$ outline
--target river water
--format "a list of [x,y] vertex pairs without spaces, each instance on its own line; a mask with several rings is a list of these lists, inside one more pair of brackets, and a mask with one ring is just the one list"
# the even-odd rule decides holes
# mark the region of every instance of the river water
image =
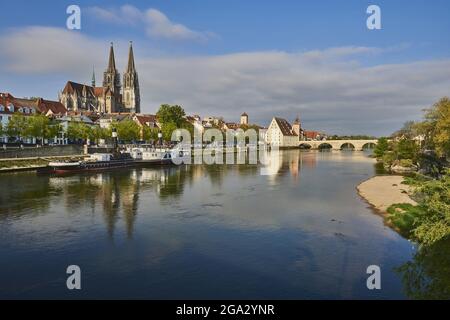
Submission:
[[[281,152],[279,163],[270,169],[271,175],[261,175],[260,167],[251,165],[200,165],[118,170],[106,173],[77,175],[65,177],[38,176],[34,173],[3,174],[0,178],[0,298],[135,298],[168,299],[379,299],[408,298],[398,268],[413,259],[416,250],[412,244],[384,225],[383,221],[357,193],[356,186],[375,174],[374,161],[362,152],[325,152],[292,150]],[[82,291],[69,291],[66,287],[66,268],[70,265],[80,265],[82,277]],[[381,268],[381,290],[368,290],[366,268],[374,264]]]

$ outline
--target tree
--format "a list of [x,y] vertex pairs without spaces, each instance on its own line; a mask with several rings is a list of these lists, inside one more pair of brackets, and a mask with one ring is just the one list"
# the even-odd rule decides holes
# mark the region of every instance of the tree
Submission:
[[419,147],[415,140],[407,139],[405,138],[400,140],[396,143],[394,147],[394,151],[398,160],[406,159],[410,159],[416,162],[418,155],[419,151]]
[[163,139],[166,141],[171,141],[172,137],[172,133],[176,130],[177,130],[177,126],[174,122],[163,123],[162,129]]
[[111,135],[110,130],[105,128],[101,128],[100,126],[95,126],[91,131],[91,139],[98,143],[100,139],[106,139],[110,137]]
[[416,122],[412,121],[409,121],[405,122],[402,128],[393,135],[395,137],[405,138],[410,139],[414,139],[418,134],[418,130]]
[[21,141],[23,137],[27,136],[27,121],[25,116],[17,114],[14,114],[10,119],[7,126],[6,132],[9,137],[15,137],[19,139]]
[[80,122],[70,122],[67,131],[67,135],[70,139],[74,140],[78,140],[80,139],[84,140],[91,139],[93,135],[92,134],[92,130],[89,126],[84,123]]
[[378,142],[374,150],[374,155],[378,158],[382,158],[389,149],[389,143],[387,138],[383,137],[383,138],[378,139]]
[[120,122],[116,122],[112,124],[112,127],[116,128],[118,137],[120,140],[128,142],[134,141],[139,139],[140,135],[140,129],[138,125],[133,120],[129,119]]
[[152,141],[154,141],[158,139],[158,135],[159,129],[157,128],[150,128],[150,127],[145,125],[142,129],[143,136],[142,138],[146,141],[154,140]]
[[62,129],[61,125],[59,124],[49,124],[46,128],[44,135],[44,138],[49,139],[53,138],[58,136]]
[[439,156],[450,156],[450,99],[446,97],[440,100],[434,107],[437,114],[437,119],[436,123],[435,134],[433,140],[436,146],[436,150]]
[[171,123],[175,124],[177,128],[181,128],[184,123],[185,123],[185,114],[186,116],[184,109],[180,106],[179,105],[175,105],[171,106],[167,104],[162,104],[157,114],[157,116],[161,124],[167,124]]
[[436,103],[430,108],[425,110],[425,120],[417,125],[418,130],[424,139],[424,146],[426,149],[435,150],[440,157],[450,157],[450,98],[444,97]]
[[48,137],[48,128],[50,120],[45,116],[43,115],[35,115],[27,117],[26,122],[25,136],[37,138],[41,138],[41,143],[43,146],[44,142],[44,139]]

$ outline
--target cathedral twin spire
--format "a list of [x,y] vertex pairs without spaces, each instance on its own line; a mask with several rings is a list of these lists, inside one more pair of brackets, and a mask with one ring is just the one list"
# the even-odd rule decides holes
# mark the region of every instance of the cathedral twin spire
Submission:
[[[138,77],[135,65],[132,42],[130,41],[129,53],[128,58],[128,63],[123,82],[124,86],[122,91],[121,86],[120,75],[116,67],[115,57],[113,43],[111,45],[109,55],[108,66],[104,74],[103,87],[110,89],[115,96],[120,96],[119,101],[122,106],[124,111],[140,113],[140,97]],[[95,83],[95,73],[93,76],[93,83]]]

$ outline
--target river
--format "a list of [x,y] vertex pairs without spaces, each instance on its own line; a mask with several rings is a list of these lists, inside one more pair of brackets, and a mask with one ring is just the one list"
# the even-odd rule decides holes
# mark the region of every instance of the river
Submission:
[[[163,299],[408,299],[398,268],[414,258],[416,247],[383,224],[382,220],[357,193],[356,186],[376,173],[373,159],[362,152],[326,152],[291,150],[282,152],[280,162],[271,169],[271,175],[261,175],[260,167],[253,165],[200,165],[118,170],[110,172],[62,177],[39,176],[34,173],[2,174],[0,180],[0,298],[138,298]],[[82,290],[69,291],[66,287],[66,268],[70,265],[80,265],[82,277]],[[368,290],[366,268],[374,264],[381,268],[381,290]]]

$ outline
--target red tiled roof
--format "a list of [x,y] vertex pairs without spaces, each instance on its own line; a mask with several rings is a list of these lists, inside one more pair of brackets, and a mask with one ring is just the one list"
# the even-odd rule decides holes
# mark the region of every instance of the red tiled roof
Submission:
[[286,136],[298,136],[292,131],[292,127],[290,123],[286,120],[282,118],[275,118],[275,120],[283,135]]
[[304,134],[307,139],[315,139],[321,134],[317,131],[304,131]]
[[46,114],[50,111],[54,114],[57,115],[62,115],[67,113],[67,109],[65,108],[63,104],[57,101],[52,101],[39,98],[37,102],[38,107],[41,113]]
[[136,120],[143,126],[148,124],[149,123],[155,123],[156,121],[156,115],[135,115]]

